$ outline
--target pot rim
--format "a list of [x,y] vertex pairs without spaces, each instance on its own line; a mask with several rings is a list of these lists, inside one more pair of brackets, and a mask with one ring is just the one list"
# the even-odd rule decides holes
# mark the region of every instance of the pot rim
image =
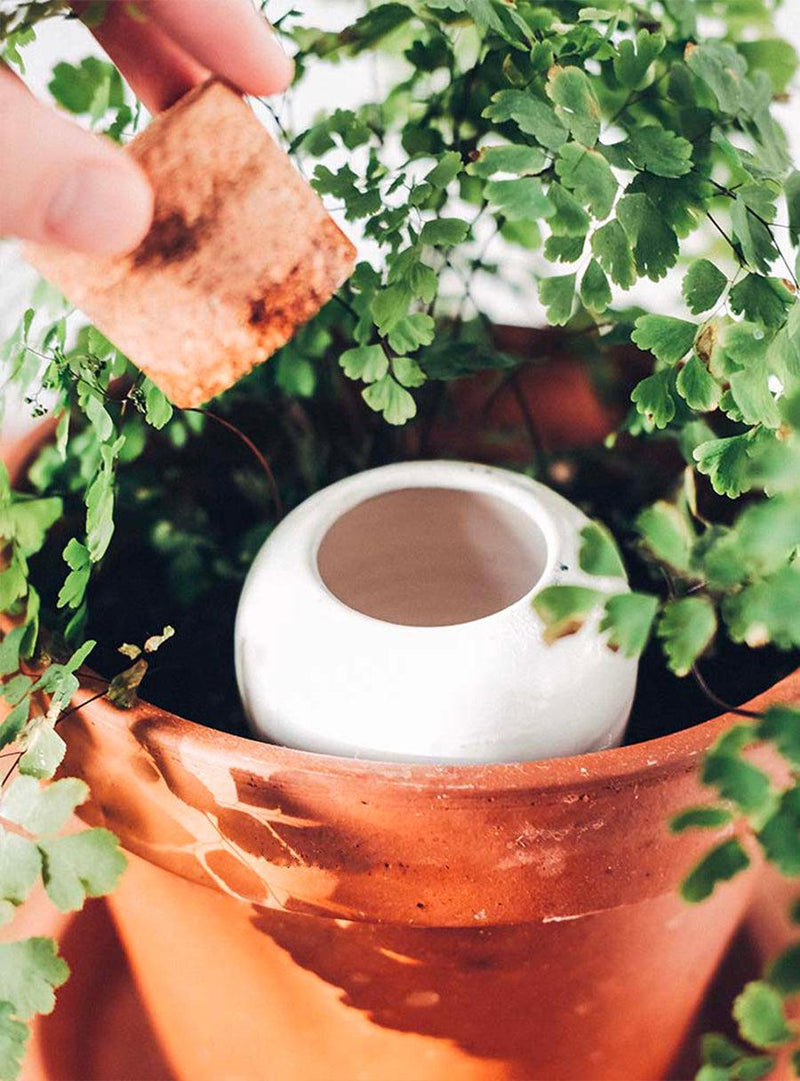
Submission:
[[[668,775],[694,770],[694,760],[711,746],[715,739],[738,720],[737,715],[729,712],[656,739],[576,756],[519,762],[443,765],[372,760],[335,756],[279,746],[221,731],[163,710],[142,700],[130,710],[120,710],[104,699],[95,699],[96,689],[81,685],[93,700],[82,706],[77,693],[71,703],[88,721],[118,730],[146,724],[149,739],[157,739],[162,751],[177,762],[191,759],[200,766],[228,756],[257,779],[277,770],[310,775],[380,781],[398,788],[429,789],[458,793],[463,798],[485,798],[487,791],[505,792],[573,790],[601,784],[616,788],[657,783]],[[14,480],[38,446],[55,432],[56,418],[48,418],[21,438],[0,447],[0,454]],[[779,701],[800,702],[800,667],[745,704],[746,709],[757,710]],[[0,629],[6,631],[12,622],[8,616],[0,613]],[[86,674],[97,675],[87,668]]]
[[[469,798],[470,792],[482,799],[487,791],[511,793],[536,789],[539,793],[599,785],[620,788],[658,783],[666,776],[693,770],[696,758],[709,748],[716,738],[740,719],[734,713],[725,713],[672,734],[641,742],[575,756],[528,761],[461,765],[394,762],[329,755],[275,745],[218,730],[160,709],[142,700],[132,710],[120,710],[101,698],[84,707],[73,701],[88,721],[120,729],[146,723],[149,739],[157,738],[161,751],[179,762],[210,766],[222,757],[235,761],[238,769],[260,778],[277,771],[321,777],[381,781],[398,788],[435,789]],[[745,704],[748,709],[766,708],[777,701],[800,702],[800,668]]]

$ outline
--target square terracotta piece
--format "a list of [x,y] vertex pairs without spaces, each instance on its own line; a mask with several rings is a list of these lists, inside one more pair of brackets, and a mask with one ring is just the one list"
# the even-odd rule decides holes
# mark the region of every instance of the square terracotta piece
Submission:
[[155,192],[155,214],[152,229],[138,248],[124,257],[96,258],[42,245],[26,245],[28,260],[75,305],[180,407],[197,406],[223,391],[284,344],[300,325],[315,315],[352,272],[356,251],[325,210],[318,197],[237,93],[211,79],[154,119],[126,148],[150,176]]

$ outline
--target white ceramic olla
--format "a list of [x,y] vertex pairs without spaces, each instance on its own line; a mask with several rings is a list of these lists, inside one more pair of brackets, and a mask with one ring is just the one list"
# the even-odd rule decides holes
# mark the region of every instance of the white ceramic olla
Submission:
[[545,486],[514,472],[464,462],[434,461],[395,464],[355,475],[320,491],[287,516],[266,541],[251,568],[241,596],[235,632],[236,669],[244,707],[258,736],[293,748],[374,759],[465,763],[526,760],[581,753],[613,746],[621,740],[635,688],[637,664],[605,646],[597,613],[577,632],[548,645],[531,601],[549,583],[586,584],[619,592],[625,580],[590,577],[578,568],[579,533],[588,520],[582,512]]

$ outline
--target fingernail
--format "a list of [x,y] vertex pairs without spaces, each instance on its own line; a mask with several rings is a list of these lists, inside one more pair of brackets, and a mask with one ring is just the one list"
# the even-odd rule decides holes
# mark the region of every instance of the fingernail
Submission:
[[149,183],[140,169],[132,161],[124,159],[116,161],[94,161],[82,162],[64,177],[52,197],[45,217],[45,230],[48,241],[91,254],[102,255],[122,254],[135,248],[147,232],[152,218],[153,196]]

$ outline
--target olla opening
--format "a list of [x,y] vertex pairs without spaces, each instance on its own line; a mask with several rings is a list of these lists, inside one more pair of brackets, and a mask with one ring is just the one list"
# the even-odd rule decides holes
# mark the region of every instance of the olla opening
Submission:
[[547,566],[547,543],[541,528],[529,515],[502,498],[471,490],[420,487],[399,489],[367,499],[343,513],[325,533],[317,553],[318,572],[327,589],[348,607],[376,619],[400,625],[432,627],[467,623],[502,611],[532,591]]

